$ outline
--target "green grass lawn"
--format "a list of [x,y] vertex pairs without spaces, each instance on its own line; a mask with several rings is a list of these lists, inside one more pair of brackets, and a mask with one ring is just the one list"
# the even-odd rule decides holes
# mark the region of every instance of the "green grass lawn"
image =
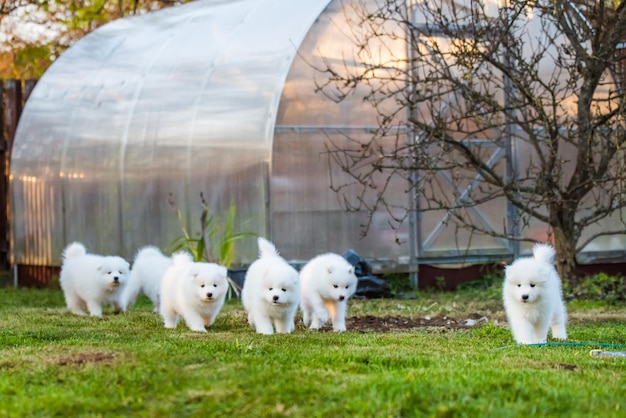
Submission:
[[[600,343],[622,345],[626,343],[626,307],[592,302],[568,302],[570,317],[569,334],[571,345],[517,346],[506,327],[498,290],[424,294],[409,300],[351,300],[349,315],[464,318],[477,313],[489,320],[468,330],[433,327],[385,332],[349,329],[347,333],[313,332],[299,325],[292,335],[257,336],[248,325],[239,300],[228,301],[208,334],[193,333],[182,324],[175,330],[164,329],[159,315],[152,312],[150,303],[144,298],[127,314],[113,315],[108,308],[103,319],[76,317],[65,309],[61,291],[0,288],[0,417],[60,416],[225,417],[289,416],[298,417],[400,417],[423,416],[446,417],[525,417],[529,416],[626,417],[626,359],[592,358],[588,353]],[[626,350],[617,346],[609,350]]]

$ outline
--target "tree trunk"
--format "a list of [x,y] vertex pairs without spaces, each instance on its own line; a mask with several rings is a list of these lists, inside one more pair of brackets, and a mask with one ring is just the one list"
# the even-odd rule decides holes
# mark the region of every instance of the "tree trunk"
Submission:
[[568,282],[574,288],[578,282],[577,272],[576,251],[576,244],[577,240],[574,236],[575,234],[573,230],[569,230],[560,226],[553,225],[554,239],[554,244],[556,252],[556,268],[561,278],[562,282]]

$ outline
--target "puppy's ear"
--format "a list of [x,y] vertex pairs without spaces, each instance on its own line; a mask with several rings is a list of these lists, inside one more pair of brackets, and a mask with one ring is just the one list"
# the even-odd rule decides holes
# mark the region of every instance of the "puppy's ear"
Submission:
[[191,266],[188,271],[187,273],[187,277],[192,280],[198,277],[199,273],[198,268],[197,270],[196,266]]
[[97,268],[97,271],[101,272],[102,270],[103,272],[104,267],[103,265],[99,265]]
[[332,274],[333,272],[333,267],[331,266],[327,266],[327,272],[328,274]]
[[348,272],[349,274],[353,274],[354,270],[354,269],[352,266],[348,268]]
[[226,267],[220,266],[219,272],[220,276],[224,278],[228,277],[228,271]]

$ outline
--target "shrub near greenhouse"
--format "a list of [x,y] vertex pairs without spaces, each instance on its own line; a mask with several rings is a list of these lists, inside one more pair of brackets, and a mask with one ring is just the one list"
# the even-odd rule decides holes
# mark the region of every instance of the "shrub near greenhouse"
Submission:
[[564,292],[566,296],[571,299],[586,300],[601,300],[610,304],[614,304],[626,301],[626,281],[623,276],[618,275],[614,276],[608,275],[604,273],[600,273],[595,275],[586,277],[581,280],[579,284],[572,289],[566,282],[564,285]]

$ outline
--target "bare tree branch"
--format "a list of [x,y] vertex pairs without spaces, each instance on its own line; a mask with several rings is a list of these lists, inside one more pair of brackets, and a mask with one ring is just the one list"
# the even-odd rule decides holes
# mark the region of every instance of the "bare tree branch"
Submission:
[[[623,233],[625,225],[590,234],[586,230],[626,208],[626,107],[623,88],[626,81],[615,77],[622,66],[619,51],[626,39],[626,8],[623,1],[585,0],[509,0],[506,8],[495,9],[480,1],[411,2],[411,11],[402,0],[356,0],[350,3],[357,16],[343,32],[354,42],[354,56],[345,55],[341,62],[326,59],[317,69],[326,76],[317,82],[317,90],[338,102],[357,94],[371,105],[378,117],[379,129],[368,139],[358,138],[326,143],[331,172],[336,166],[341,175],[331,183],[347,210],[366,210],[370,217],[377,211],[386,210],[400,223],[406,216],[398,215],[399,205],[386,196],[391,178],[405,180],[419,198],[420,211],[446,212],[445,222],[468,231],[468,244],[477,234],[514,241],[534,240],[522,234],[539,221],[547,226],[559,254],[558,267],[564,277],[569,277],[575,265],[576,252],[598,237]],[[504,200],[519,213],[517,219],[490,226],[476,216],[485,205]],[[392,47],[400,38],[406,45],[407,54]],[[517,154],[502,154],[506,144],[513,144]],[[412,141],[409,132],[417,133]]]

